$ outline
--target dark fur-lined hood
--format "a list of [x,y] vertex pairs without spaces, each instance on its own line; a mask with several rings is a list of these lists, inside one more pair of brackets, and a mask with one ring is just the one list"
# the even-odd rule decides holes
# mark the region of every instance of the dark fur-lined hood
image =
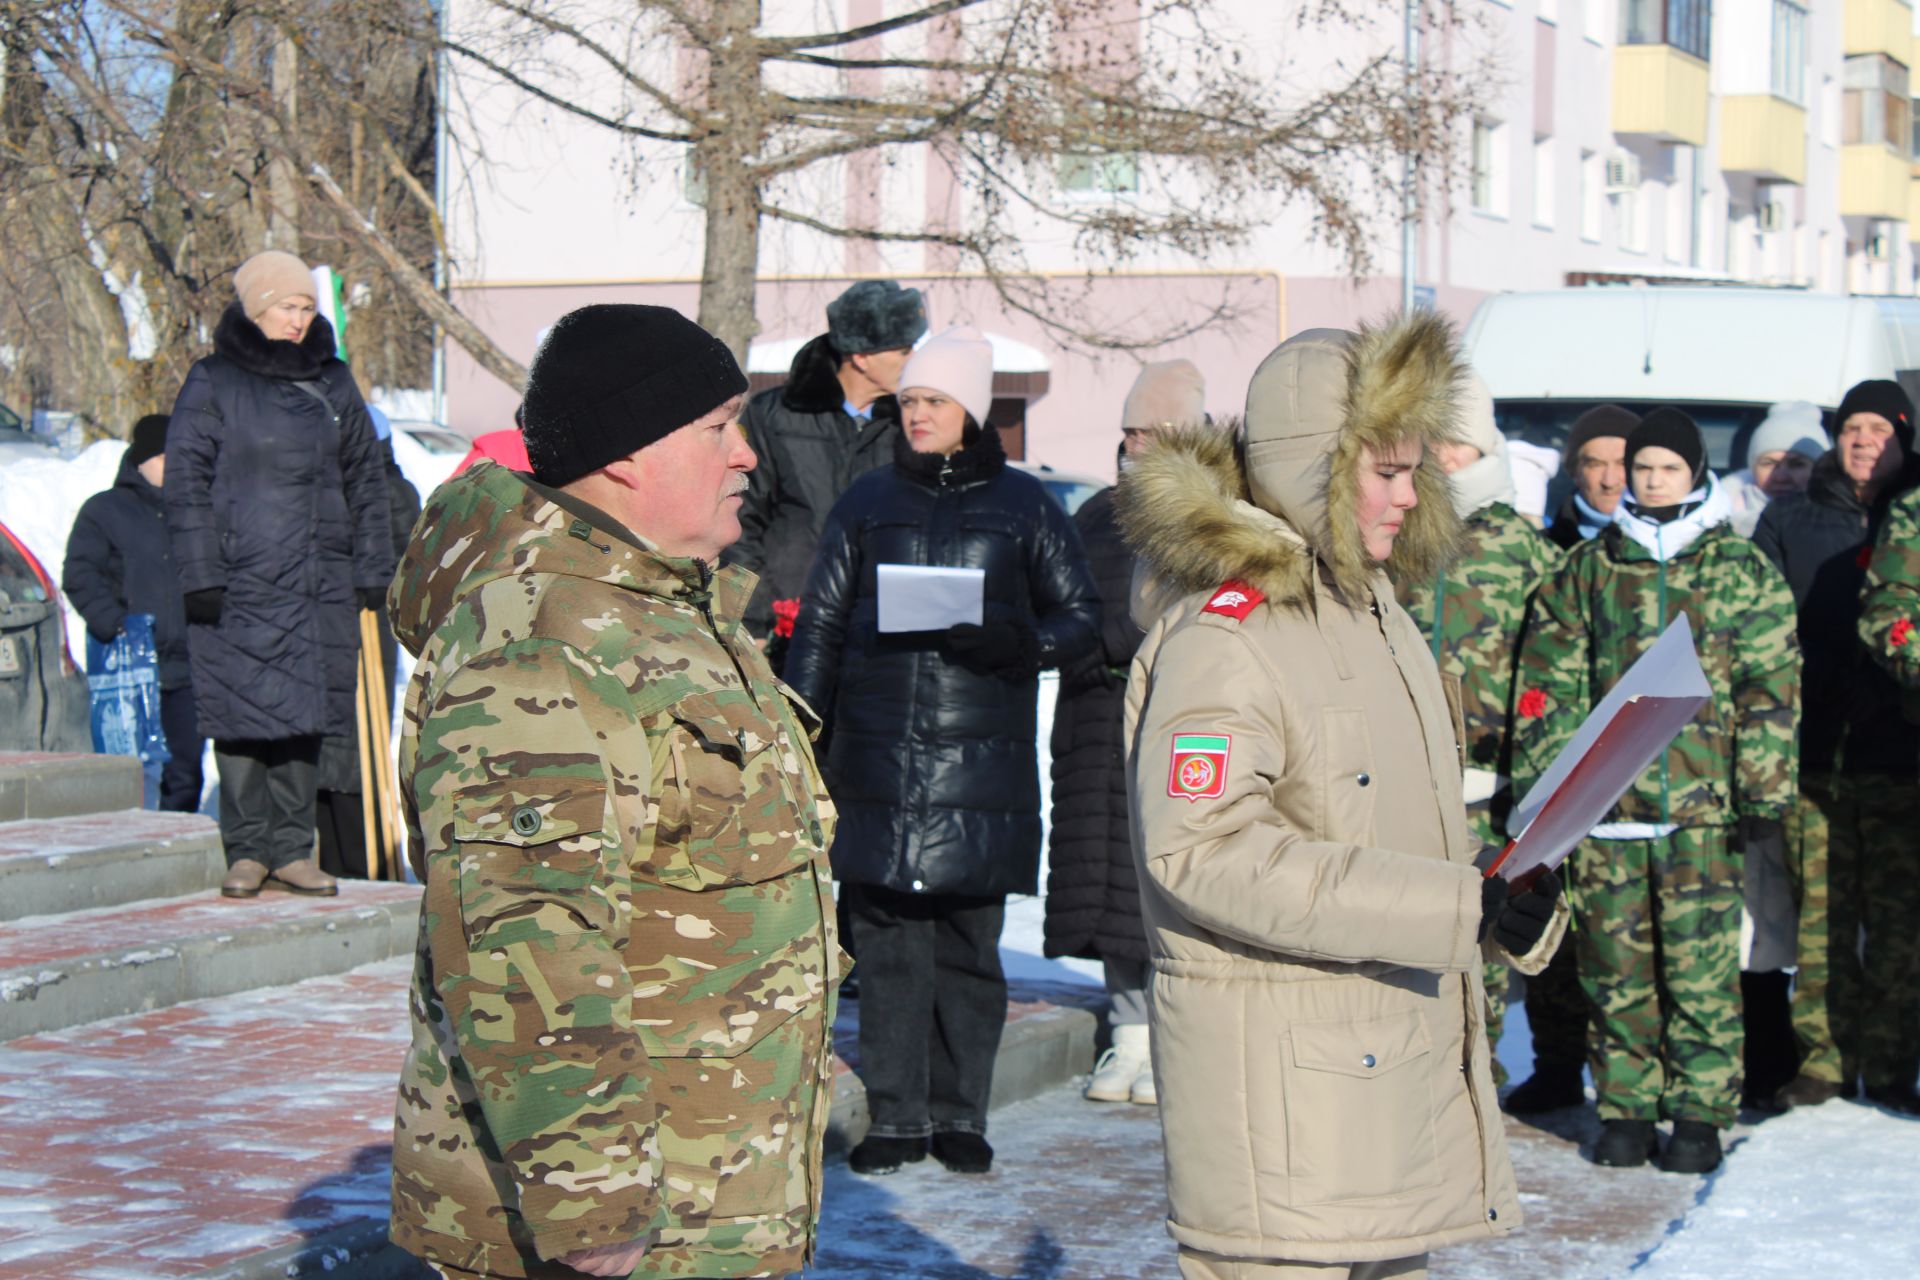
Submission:
[[[781,401],[788,410],[797,413],[820,414],[840,411],[846,403],[846,394],[838,378],[838,356],[827,335],[821,334],[802,346],[791,363],[788,378],[781,390]],[[876,416],[898,417],[895,397],[883,394],[874,401],[873,411]]]
[[221,317],[214,334],[214,350],[243,369],[260,376],[295,381],[317,379],[327,364],[337,358],[334,331],[324,315],[316,314],[303,339],[298,343],[269,339],[237,301],[230,304]]
[[1412,440],[1429,447],[1456,438],[1459,391],[1466,371],[1447,323],[1427,314],[1358,332],[1312,329],[1284,342],[1263,362],[1250,384],[1246,419],[1237,430],[1203,427],[1164,430],[1124,474],[1114,499],[1123,534],[1159,583],[1182,594],[1211,589],[1232,578],[1247,581],[1276,602],[1302,602],[1311,594],[1316,564],[1345,600],[1365,601],[1382,567],[1400,581],[1425,580],[1453,557],[1460,530],[1445,477],[1429,459],[1414,472],[1418,503],[1408,515],[1386,566],[1376,565],[1366,554],[1356,519],[1362,450],[1384,451]]

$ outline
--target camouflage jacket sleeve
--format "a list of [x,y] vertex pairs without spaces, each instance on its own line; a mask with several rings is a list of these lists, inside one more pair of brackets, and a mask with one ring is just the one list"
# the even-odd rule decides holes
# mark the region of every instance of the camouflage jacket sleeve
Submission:
[[1731,670],[1735,733],[1734,809],[1737,815],[1782,819],[1794,803],[1798,788],[1797,750],[1801,667],[1795,605],[1790,588],[1771,560],[1749,543],[1737,543],[1741,573],[1736,576],[1736,590],[1745,604],[1745,618],[1738,629]]
[[1575,555],[1540,587],[1534,598],[1516,666],[1513,717],[1513,782],[1516,801],[1540,778],[1581,725],[1592,704],[1588,583],[1582,570],[1591,556]]
[[1920,690],[1920,637],[1914,634],[1920,615],[1920,490],[1897,499],[1889,510],[1868,564],[1859,623],[1859,636],[1874,660],[1906,690]]
[[631,910],[630,851],[614,817],[610,787],[634,784],[610,769],[602,748],[637,735],[624,688],[566,644],[530,639],[478,657],[449,678],[423,723],[414,781],[427,851],[427,902],[432,958],[450,1026],[490,1134],[511,1174],[519,1210],[542,1258],[645,1236],[658,1201],[657,1110],[647,1088],[648,1057],[632,1022],[633,988],[620,946]]

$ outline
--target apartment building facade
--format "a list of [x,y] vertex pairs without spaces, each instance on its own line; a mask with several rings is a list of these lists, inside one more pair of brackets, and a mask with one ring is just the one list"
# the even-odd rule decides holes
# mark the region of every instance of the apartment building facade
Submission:
[[[1477,118],[1461,121],[1455,181],[1426,184],[1412,270],[1420,299],[1463,321],[1490,292],[1605,283],[1735,281],[1836,292],[1914,293],[1920,182],[1915,176],[1915,14],[1900,0],[1462,0],[1465,23],[1428,41],[1429,57],[1489,55],[1498,85]],[[1232,317],[1158,350],[1097,354],[1064,342],[932,247],[849,241],[775,223],[763,232],[751,370],[762,383],[777,378],[798,342],[823,328],[823,305],[852,280],[884,274],[926,290],[934,323],[974,322],[996,340],[996,419],[1017,454],[1067,470],[1111,476],[1122,400],[1139,360],[1188,356],[1205,372],[1213,413],[1236,413],[1252,370],[1277,341],[1304,328],[1379,318],[1399,306],[1401,258],[1396,210],[1381,211],[1374,273],[1355,280],[1299,210],[1286,210],[1233,252],[1200,264],[1152,253],[1118,267],[1086,261],[1039,221],[1018,227],[1034,277],[1059,280],[1088,315],[1180,321],[1229,305]],[[552,319],[590,301],[645,301],[696,311],[704,229],[701,191],[681,149],[631,140],[549,107],[455,59],[452,92],[470,163],[448,197],[453,299],[514,356],[529,360]],[[786,195],[839,218],[945,216],[960,197],[936,153],[921,146],[822,166]],[[1299,49],[1290,5],[1233,0],[1222,7],[1249,49],[1274,53],[1276,65],[1361,57],[1398,47],[1397,26],[1356,27]],[[447,354],[447,421],[471,435],[509,422],[514,394],[451,345]],[[1052,200],[1128,202],[1151,177],[1135,167],[1065,160]],[[904,7],[877,0],[769,0],[770,24],[787,8],[852,24],[871,22]],[[487,22],[483,0],[454,0],[450,24]],[[603,73],[575,67],[583,99],[606,92]],[[887,72],[859,71],[861,92],[879,92]],[[1124,20],[1138,0],[1109,0]]]

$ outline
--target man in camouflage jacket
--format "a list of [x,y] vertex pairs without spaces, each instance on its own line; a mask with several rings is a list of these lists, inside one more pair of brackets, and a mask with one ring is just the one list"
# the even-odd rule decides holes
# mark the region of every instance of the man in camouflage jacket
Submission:
[[1779,826],[1796,800],[1799,657],[1792,594],[1770,560],[1728,525],[1729,503],[1706,467],[1696,427],[1676,410],[1658,410],[1635,429],[1628,446],[1630,484],[1636,484],[1635,455],[1662,439],[1686,444],[1695,488],[1665,506],[1630,495],[1605,532],[1569,551],[1565,566],[1537,595],[1516,682],[1515,783],[1521,793],[1544,772],[1587,715],[1679,614],[1686,613],[1713,697],[1571,860],[1577,963],[1594,1014],[1593,1062],[1600,1117],[1610,1125],[1595,1158],[1620,1165],[1643,1163],[1658,1119],[1674,1119],[1718,1164],[1717,1130],[1731,1126],[1739,1103],[1742,1042],[1738,977],[1742,894],[1737,827]]
[[432,495],[390,598],[396,633],[419,660],[408,694],[401,763],[412,860],[425,888],[411,1006],[413,1035],[400,1082],[395,1131],[392,1239],[448,1276],[785,1276],[811,1257],[820,1198],[821,1145],[829,1108],[836,949],[826,854],[833,820],[810,747],[813,713],[775,681],[740,620],[754,577],[710,565],[737,530],[738,494],[754,456],[733,424],[746,383],[724,345],[665,308],[595,306],[561,319],[535,361],[525,407],[532,476],[482,463]]
[[[1561,551],[1513,508],[1514,490],[1506,442],[1495,423],[1492,399],[1478,376],[1469,376],[1462,400],[1461,441],[1435,448],[1436,462],[1447,475],[1453,505],[1463,524],[1459,558],[1424,580],[1394,585],[1402,604],[1426,637],[1443,678],[1458,682],[1464,735],[1464,790],[1472,833],[1480,846],[1505,845],[1504,820],[1515,799],[1511,791],[1509,722],[1517,650],[1534,594],[1560,563]],[[1489,962],[1485,974],[1488,1041],[1496,1046],[1501,1034],[1510,975],[1505,965]],[[1574,1038],[1583,1038],[1584,1020],[1575,992]],[[1495,1084],[1505,1084],[1505,1070],[1495,1058]],[[1576,1079],[1582,1047],[1573,1051]],[[1535,1001],[1527,1005],[1532,1023]]]

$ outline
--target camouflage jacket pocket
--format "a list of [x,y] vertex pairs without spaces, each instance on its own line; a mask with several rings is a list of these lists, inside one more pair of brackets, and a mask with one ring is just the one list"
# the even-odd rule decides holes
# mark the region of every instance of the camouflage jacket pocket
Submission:
[[699,889],[758,883],[789,873],[805,864],[822,843],[818,818],[809,814],[804,779],[793,776],[789,752],[776,749],[780,730],[744,694],[698,694],[682,697],[672,708],[653,862],[659,880],[674,887]]
[[613,929],[619,908],[602,859],[606,788],[600,779],[536,778],[501,780],[464,788],[455,793],[453,830],[462,920],[470,950],[538,937]]

